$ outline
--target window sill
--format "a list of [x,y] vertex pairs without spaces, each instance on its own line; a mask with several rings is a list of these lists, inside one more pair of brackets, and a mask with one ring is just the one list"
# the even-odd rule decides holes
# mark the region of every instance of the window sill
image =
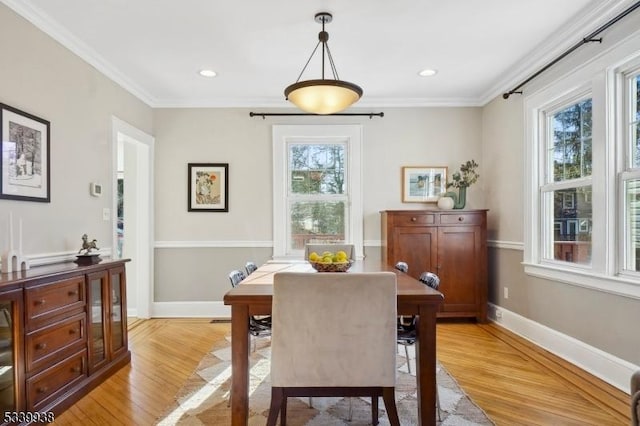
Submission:
[[540,278],[564,283],[620,296],[632,298],[636,299],[640,299],[640,280],[634,279],[630,277],[610,276],[595,273],[592,271],[586,271],[570,270],[549,265],[532,264],[523,262],[525,274]]

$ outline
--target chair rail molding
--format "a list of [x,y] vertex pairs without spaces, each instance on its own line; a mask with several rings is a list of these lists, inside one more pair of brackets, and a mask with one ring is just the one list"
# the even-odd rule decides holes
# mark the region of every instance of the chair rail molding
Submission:
[[226,241],[218,240],[210,240],[206,241],[200,240],[165,240],[161,241],[155,241],[154,248],[159,249],[182,248],[269,248],[273,247],[273,241],[270,240],[266,241],[240,241],[230,240]]

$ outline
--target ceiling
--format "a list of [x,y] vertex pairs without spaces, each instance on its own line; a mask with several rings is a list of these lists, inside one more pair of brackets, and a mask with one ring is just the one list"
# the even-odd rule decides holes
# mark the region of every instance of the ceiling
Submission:
[[[270,0],[218,1],[208,0],[0,0],[152,107],[289,107],[283,96],[284,88],[295,81],[316,44],[321,25],[312,19],[317,12],[327,11],[333,14],[333,21],[327,25],[329,44],[340,78],[360,85],[364,90],[363,99],[356,105],[367,107],[455,105],[482,105],[517,84],[630,4],[630,0],[384,0]],[[320,78],[320,63],[313,60],[302,79]],[[417,73],[426,67],[439,70],[435,77],[420,77]],[[216,78],[203,78],[197,71],[207,68],[217,71]]]

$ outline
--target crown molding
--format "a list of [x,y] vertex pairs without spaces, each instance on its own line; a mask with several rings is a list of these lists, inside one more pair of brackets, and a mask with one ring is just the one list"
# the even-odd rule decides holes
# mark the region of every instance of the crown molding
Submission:
[[149,106],[153,107],[155,101],[153,97],[119,70],[107,61],[94,50],[88,46],[63,27],[58,24],[46,14],[39,9],[26,2],[18,0],[0,0],[4,4],[39,29],[103,74]]
[[578,42],[585,36],[589,34],[635,2],[635,0],[602,0],[592,2],[590,6],[584,9],[571,20],[571,24],[562,27],[538,45],[533,51],[529,52],[518,62],[513,65],[510,70],[497,77],[491,87],[480,98],[480,105],[484,106],[495,98],[502,95],[506,91],[525,80],[537,70],[543,67]]

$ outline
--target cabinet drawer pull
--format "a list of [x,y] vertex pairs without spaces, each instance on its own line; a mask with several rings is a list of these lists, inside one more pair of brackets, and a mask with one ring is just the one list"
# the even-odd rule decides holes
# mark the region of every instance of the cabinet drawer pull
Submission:
[[416,217],[412,217],[411,220],[412,222],[416,222],[417,220],[417,218]]
[[42,299],[34,301],[34,305],[36,306],[40,306],[45,304],[46,302],[46,300],[45,299]]
[[81,366],[75,366],[71,368],[71,371],[75,373],[78,373],[82,371],[82,370]]
[[46,393],[48,391],[48,387],[44,386],[42,387],[38,387],[37,389],[37,393],[41,393],[39,394]]
[[78,290],[71,290],[73,291],[69,291],[68,294],[70,296],[77,296],[79,294]]
[[42,350],[46,348],[47,346],[47,344],[45,343],[38,343],[36,346],[36,350]]
[[69,330],[69,334],[76,334],[80,331],[78,330],[80,329],[74,328]]

